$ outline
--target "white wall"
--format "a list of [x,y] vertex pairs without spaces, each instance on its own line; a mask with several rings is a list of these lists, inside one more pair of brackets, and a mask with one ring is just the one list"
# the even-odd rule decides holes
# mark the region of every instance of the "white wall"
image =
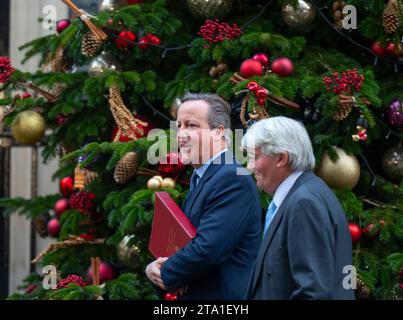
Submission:
[[[19,63],[23,58],[23,52],[18,51],[18,47],[36,38],[55,32],[44,29],[38,18],[43,16],[42,10],[47,5],[55,5],[58,20],[67,17],[68,9],[60,0],[10,0],[10,48],[9,53],[14,66],[20,70],[33,72],[38,68],[38,59],[31,59],[24,66]],[[10,263],[9,292],[12,293],[16,291],[18,286],[22,284],[22,280],[30,273],[30,242],[31,232],[30,221],[17,215],[12,215],[10,219]],[[31,148],[14,147],[11,152],[11,177],[10,196],[13,197],[19,196],[27,198],[31,198]],[[38,195],[43,195],[57,192],[58,188],[57,182],[51,182],[51,176],[57,167],[57,159],[46,166],[42,165],[42,161],[39,156],[38,175]],[[49,240],[43,240],[37,236],[37,254],[49,245]],[[38,153],[40,157],[40,149]]]

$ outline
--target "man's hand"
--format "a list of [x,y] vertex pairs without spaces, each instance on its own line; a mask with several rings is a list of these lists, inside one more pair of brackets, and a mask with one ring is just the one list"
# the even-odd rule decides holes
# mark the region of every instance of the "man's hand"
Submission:
[[149,279],[156,285],[164,290],[167,290],[165,286],[161,277],[161,270],[160,270],[163,264],[169,258],[165,257],[161,257],[149,264],[146,269],[146,274]]

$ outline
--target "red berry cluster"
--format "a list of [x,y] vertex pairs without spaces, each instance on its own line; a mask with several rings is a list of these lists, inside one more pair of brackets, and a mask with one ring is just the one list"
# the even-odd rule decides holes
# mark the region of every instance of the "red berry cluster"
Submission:
[[228,23],[220,22],[217,18],[215,21],[208,19],[200,28],[198,35],[202,36],[204,40],[210,42],[211,44],[224,41],[225,40],[233,40],[239,37],[243,33],[235,22],[231,27]]
[[82,213],[88,213],[94,206],[95,205],[93,201],[95,198],[95,194],[91,192],[84,191],[80,191],[71,195],[70,200],[70,207],[78,210]]
[[328,91],[332,91],[336,94],[345,93],[352,93],[355,91],[359,92],[365,77],[355,68],[351,70],[350,69],[345,72],[340,73],[336,71],[330,76],[325,76],[323,79],[324,84],[325,84]]
[[11,65],[11,60],[8,58],[10,57],[0,56],[0,83],[6,83],[14,72],[15,70]]
[[260,87],[258,83],[254,81],[250,81],[247,86],[249,91],[254,92],[255,94],[255,96],[259,105],[263,106],[268,96],[268,91],[266,88]]
[[68,287],[70,283],[74,283],[81,287],[87,286],[87,284],[80,276],[74,275],[69,275],[68,277],[59,281],[57,285],[57,289],[67,288]]
[[153,34],[150,33],[140,39],[139,42],[138,47],[141,49],[146,49],[148,48],[150,44],[155,45],[160,45],[160,38]]

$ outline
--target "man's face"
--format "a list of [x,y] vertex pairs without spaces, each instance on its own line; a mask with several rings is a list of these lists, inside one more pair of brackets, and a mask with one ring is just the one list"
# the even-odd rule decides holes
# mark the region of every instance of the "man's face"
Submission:
[[185,101],[180,107],[177,116],[177,136],[182,163],[191,164],[196,168],[209,159],[211,155],[211,147],[215,138],[215,130],[209,128],[208,119],[209,104],[202,100]]
[[280,183],[280,172],[281,170],[280,155],[275,155],[271,156],[263,154],[259,148],[254,148],[248,151],[248,170],[255,173],[254,174],[256,181],[257,187],[261,189],[272,196]]

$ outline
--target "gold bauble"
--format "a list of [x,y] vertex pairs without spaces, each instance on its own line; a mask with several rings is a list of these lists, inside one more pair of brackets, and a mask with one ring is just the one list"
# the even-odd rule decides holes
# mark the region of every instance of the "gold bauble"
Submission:
[[194,17],[201,20],[216,18],[223,18],[230,13],[232,6],[233,0],[187,0],[189,10]]
[[117,249],[117,254],[119,258],[120,261],[126,266],[132,268],[137,268],[141,265],[140,264],[139,258],[140,250],[136,245],[129,245],[129,241],[135,236],[133,235],[126,235],[121,241],[118,246]]
[[321,161],[319,166],[316,170],[316,174],[325,181],[328,185],[330,187],[338,189],[345,189],[343,188],[351,189],[357,184],[360,176],[360,166],[358,161],[356,157],[352,155],[348,155],[343,149],[335,147],[335,150],[338,156],[337,162],[332,162],[332,161],[327,153],[325,153]]
[[291,27],[295,28],[299,28],[308,26],[314,19],[316,15],[316,10],[314,6],[308,1],[298,0],[296,7],[294,8],[291,3],[287,3],[282,6],[282,16],[285,23]]
[[403,178],[403,146],[398,146],[400,147],[394,147],[387,150],[383,156],[382,161],[382,167],[385,172],[390,178],[391,179],[397,181]]
[[34,144],[40,141],[44,135],[46,127],[45,119],[38,113],[34,111],[28,110],[22,112],[17,115],[11,125],[11,131],[14,138],[19,142],[23,144]]
[[161,188],[162,181],[158,179],[153,177],[154,178],[149,179],[147,183],[147,188],[151,190],[159,190],[157,189]]
[[174,189],[176,185],[175,181],[171,178],[164,178],[161,185],[162,188],[170,189]]

